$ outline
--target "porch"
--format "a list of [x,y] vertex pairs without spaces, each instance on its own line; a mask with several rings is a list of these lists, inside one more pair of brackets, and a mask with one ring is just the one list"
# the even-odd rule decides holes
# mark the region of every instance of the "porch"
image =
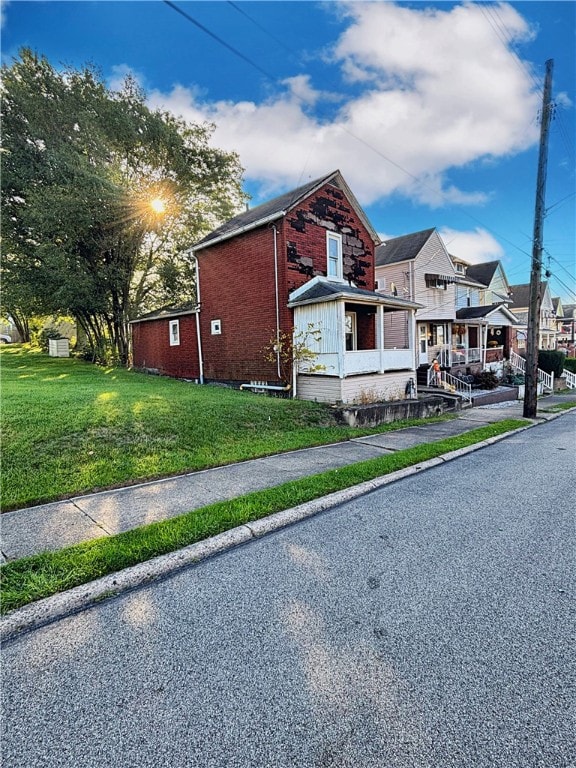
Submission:
[[317,277],[290,295],[289,307],[294,309],[295,337],[305,340],[315,359],[310,365],[300,364],[294,383],[298,397],[326,402],[375,402],[379,400],[404,399],[411,378],[415,383],[415,327],[414,314],[419,305],[397,298]]

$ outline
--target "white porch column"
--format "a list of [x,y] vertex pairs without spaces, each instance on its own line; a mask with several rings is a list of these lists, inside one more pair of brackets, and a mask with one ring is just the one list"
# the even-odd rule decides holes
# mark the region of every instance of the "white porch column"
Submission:
[[413,311],[409,311],[409,348],[412,350],[413,364],[414,371],[419,367],[419,340],[417,333],[416,312],[412,310]]
[[344,302],[340,301],[337,304],[336,318],[337,326],[337,339],[338,361],[338,375],[340,379],[345,378],[345,369],[344,371],[345,362],[344,358],[345,354],[345,306]]
[[384,352],[384,309],[383,305],[378,305],[377,312],[377,346],[379,350],[379,373],[384,373],[385,369]]

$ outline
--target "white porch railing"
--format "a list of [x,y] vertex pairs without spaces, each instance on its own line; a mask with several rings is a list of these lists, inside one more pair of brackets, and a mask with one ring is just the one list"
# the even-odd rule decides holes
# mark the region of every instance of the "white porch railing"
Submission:
[[[446,391],[455,394],[457,394],[465,400],[470,403],[472,402],[472,385],[444,371],[440,371],[440,379],[441,387]],[[428,371],[428,386],[436,386],[437,381],[435,372],[431,366]]]
[[[548,373],[538,368],[538,381],[542,382],[543,388],[553,392],[554,390],[554,373]],[[526,360],[513,351],[511,351],[509,361],[511,366],[525,375],[526,367]]]
[[[343,356],[343,370],[340,371],[339,357],[338,353],[319,353],[313,363],[324,367],[316,373],[324,375],[344,377],[354,375],[384,372],[396,370],[414,370],[414,354],[412,349],[376,349],[369,350],[346,351]],[[307,373],[303,367],[300,373]]]
[[482,348],[456,348],[451,349],[451,365],[467,365],[471,363],[477,363],[482,361]]
[[566,369],[563,369],[563,374],[562,374],[566,381],[567,388],[572,389],[576,389],[576,373],[571,372]]

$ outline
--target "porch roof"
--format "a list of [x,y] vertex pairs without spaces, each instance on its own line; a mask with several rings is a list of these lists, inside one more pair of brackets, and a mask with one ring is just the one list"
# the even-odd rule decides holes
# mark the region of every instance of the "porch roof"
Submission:
[[501,313],[509,320],[512,325],[518,323],[518,318],[509,310],[505,304],[501,303],[485,306],[460,308],[456,311],[456,320],[483,320],[488,323],[492,314]]
[[423,305],[397,297],[358,288],[339,282],[333,282],[321,277],[316,277],[303,286],[292,293],[288,303],[290,308],[307,304],[341,300],[374,305],[382,305],[391,309],[400,309],[415,310],[422,307]]
[[178,307],[166,307],[159,310],[152,311],[130,321],[129,324],[161,319],[166,319],[191,314],[195,314],[199,312],[199,306],[195,303],[189,303]]

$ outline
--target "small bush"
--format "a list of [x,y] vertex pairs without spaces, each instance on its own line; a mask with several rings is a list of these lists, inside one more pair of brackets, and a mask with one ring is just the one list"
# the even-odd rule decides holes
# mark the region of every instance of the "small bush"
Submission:
[[538,367],[547,373],[553,373],[555,377],[561,376],[566,360],[564,353],[558,350],[538,350]]
[[36,345],[40,347],[45,352],[47,352],[49,347],[49,341],[64,338],[58,329],[53,326],[47,326],[38,333],[35,340]]
[[569,371],[573,373],[576,373],[576,358],[566,357],[565,361],[564,362],[564,368]]
[[482,371],[474,377],[474,386],[477,388],[484,389],[488,390],[496,388],[499,384],[499,379],[493,371],[487,370]]

